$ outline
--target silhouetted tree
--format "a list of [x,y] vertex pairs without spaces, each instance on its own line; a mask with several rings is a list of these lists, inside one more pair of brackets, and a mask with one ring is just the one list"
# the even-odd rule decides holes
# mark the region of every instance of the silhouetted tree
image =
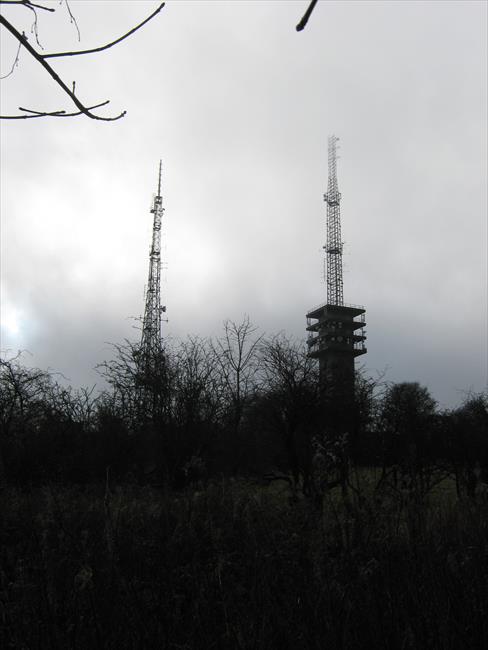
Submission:
[[384,373],[380,373],[376,378],[367,376],[361,367],[355,374],[355,386],[353,412],[351,420],[352,424],[349,442],[351,458],[355,464],[374,466],[380,466],[383,460],[382,447],[382,439],[379,433],[378,421],[380,420],[381,407],[386,387],[383,380]]
[[26,368],[21,362],[21,351],[12,358],[0,358],[0,483],[4,482],[6,477],[5,456],[7,444],[10,450],[10,455],[21,447],[28,436],[36,431],[45,409],[45,397],[49,386],[52,380],[48,372],[37,369]]
[[146,425],[149,420],[158,428],[171,422],[172,416],[172,384],[174,377],[174,370],[172,366],[172,356],[168,347],[164,345],[161,351],[154,351],[155,358],[149,364],[146,359],[142,359],[140,344],[126,340],[123,344],[113,344],[114,356],[109,360],[103,362],[97,366],[97,370],[112,388],[112,399],[119,415],[126,423],[130,429],[136,430]]
[[245,404],[255,395],[258,364],[257,354],[261,336],[255,337],[257,329],[246,315],[241,323],[237,323],[228,319],[223,322],[224,334],[213,342],[213,346],[220,372],[221,392],[228,405],[226,416],[236,435],[242,419]]
[[282,334],[262,342],[260,346],[261,404],[262,426],[277,433],[286,454],[287,468],[291,473],[296,488],[301,482],[305,492],[311,489],[313,451],[311,442],[313,435],[317,433],[321,426],[319,419],[319,386],[318,373],[315,361],[308,357],[306,347],[303,342],[293,341]]
[[190,336],[186,341],[182,342],[175,354],[175,377],[174,388],[175,392],[174,417],[179,426],[187,430],[201,423],[215,423],[220,415],[223,407],[219,392],[220,386],[219,364],[211,344],[208,340]]
[[455,475],[458,495],[460,495],[465,491],[470,497],[474,497],[476,489],[480,479],[488,483],[488,393],[468,396],[462,406],[444,417],[445,432],[447,439],[447,450],[446,454]]
[[407,488],[418,496],[424,496],[445,474],[445,468],[438,465],[438,446],[435,439],[435,417],[436,403],[427,389],[416,382],[402,382],[391,386],[387,389],[380,406],[379,425],[383,440],[384,474],[387,466],[393,467],[394,483],[396,487],[400,477],[402,487]]
[[174,352],[174,377],[173,410],[175,433],[179,442],[177,463],[184,474],[182,479],[192,481],[200,478],[215,466],[216,444],[219,437],[221,417],[225,408],[221,393],[220,367],[210,340],[189,336]]

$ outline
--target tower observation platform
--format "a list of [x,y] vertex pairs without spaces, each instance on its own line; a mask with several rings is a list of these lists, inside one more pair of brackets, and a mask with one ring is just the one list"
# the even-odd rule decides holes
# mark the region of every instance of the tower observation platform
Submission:
[[321,381],[338,389],[338,384],[347,384],[346,393],[354,390],[354,362],[355,358],[367,352],[365,344],[365,309],[359,306],[351,305],[336,305],[325,303],[310,310],[306,315],[308,336],[307,344],[309,357],[318,359]]
[[309,334],[307,344],[309,348],[309,357],[320,358],[324,352],[356,357],[366,353],[364,328],[366,324],[364,316],[366,310],[360,306],[350,305],[337,306],[326,303],[310,310],[307,314],[307,330]]

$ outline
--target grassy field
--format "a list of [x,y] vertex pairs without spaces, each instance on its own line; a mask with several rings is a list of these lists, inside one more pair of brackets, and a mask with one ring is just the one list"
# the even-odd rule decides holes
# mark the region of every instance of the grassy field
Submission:
[[220,481],[198,490],[167,492],[142,487],[37,488],[30,491],[4,490],[0,495],[2,518],[0,525],[0,647],[14,649],[156,648],[180,650],[221,648],[254,650],[343,648],[471,650],[488,646],[488,501],[481,497],[474,501],[455,501],[452,486],[446,485],[421,506],[386,494],[343,498],[338,489],[326,496],[322,513],[304,499],[292,499],[282,483],[267,488],[245,481]]

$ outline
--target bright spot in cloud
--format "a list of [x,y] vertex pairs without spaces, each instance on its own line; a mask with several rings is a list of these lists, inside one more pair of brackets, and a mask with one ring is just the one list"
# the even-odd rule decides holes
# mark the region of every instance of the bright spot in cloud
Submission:
[[10,306],[6,306],[2,313],[1,322],[2,329],[6,330],[7,334],[14,335],[19,334],[21,329],[21,320],[19,311]]

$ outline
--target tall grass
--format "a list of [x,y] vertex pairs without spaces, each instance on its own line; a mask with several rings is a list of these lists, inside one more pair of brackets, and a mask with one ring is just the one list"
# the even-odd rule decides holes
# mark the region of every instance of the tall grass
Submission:
[[227,648],[266,650],[277,648],[470,649],[488,647],[488,503],[484,501],[457,503],[437,496],[422,505],[403,503],[389,495],[343,498],[334,493],[326,497],[321,514],[306,501],[287,500],[287,495],[246,483],[223,481],[201,489],[176,493],[126,486],[108,492],[101,488],[47,488],[26,492],[6,489],[0,496],[2,519],[0,526],[0,647],[15,649],[160,648],[169,650]]

